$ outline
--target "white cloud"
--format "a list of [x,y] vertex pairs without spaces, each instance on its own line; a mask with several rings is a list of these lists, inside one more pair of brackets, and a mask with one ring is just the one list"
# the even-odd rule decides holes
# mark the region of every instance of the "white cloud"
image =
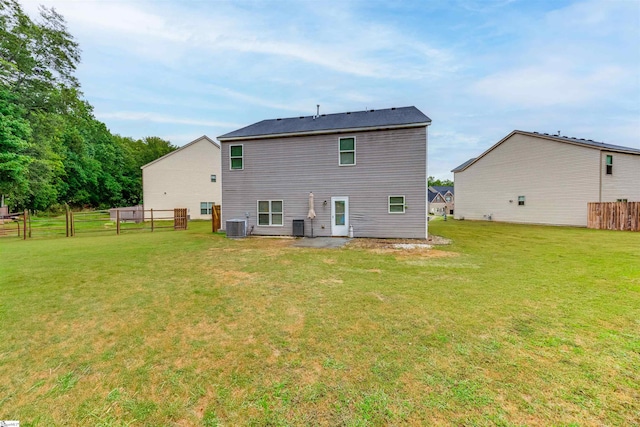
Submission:
[[565,105],[574,106],[588,102],[592,102],[619,92],[619,83],[631,77],[630,70],[626,70],[616,66],[603,66],[584,73],[571,69],[565,69],[553,64],[524,67],[496,73],[480,80],[473,85],[473,91],[507,105],[517,105],[524,108],[538,108],[556,105]]
[[202,120],[187,118],[183,118],[160,114],[148,112],[122,111],[116,112],[96,113],[97,118],[104,120],[111,119],[131,121],[142,121],[158,123],[165,123],[187,125],[192,125],[206,127],[236,128],[244,125],[236,123]]

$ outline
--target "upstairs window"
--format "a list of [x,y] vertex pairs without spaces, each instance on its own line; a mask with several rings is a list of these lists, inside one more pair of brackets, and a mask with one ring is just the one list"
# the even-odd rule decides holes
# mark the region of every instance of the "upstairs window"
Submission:
[[351,137],[347,138],[339,138],[339,166],[350,166],[356,164],[356,158],[355,137]]
[[518,196],[518,205],[520,206],[524,206],[525,204],[525,196]]
[[608,175],[612,175],[613,164],[613,160],[612,155],[606,155],[606,174]]
[[235,170],[243,170],[243,145],[230,145],[230,169]]
[[258,200],[258,226],[283,226],[283,200]]
[[405,213],[406,206],[405,205],[405,196],[389,196],[388,213]]
[[216,175],[212,174],[210,177],[211,182],[215,182],[214,183],[218,180],[217,179]]

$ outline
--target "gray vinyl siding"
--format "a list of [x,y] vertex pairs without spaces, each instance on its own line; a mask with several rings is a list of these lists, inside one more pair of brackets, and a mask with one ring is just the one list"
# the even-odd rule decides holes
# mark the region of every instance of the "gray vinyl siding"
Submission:
[[[458,218],[484,220],[490,215],[496,221],[545,224],[586,226],[588,202],[599,200],[600,150],[523,135],[515,134],[463,171],[454,173],[456,206],[454,216]],[[525,196],[525,206],[518,206],[518,196]]]
[[[353,225],[355,237],[410,238],[426,238],[426,178],[427,134],[426,127],[383,131],[345,132],[328,135],[314,135],[228,142],[222,142],[222,227],[228,219],[245,218],[245,213],[249,213],[248,226],[254,226],[254,235],[291,235],[293,219],[305,219],[305,235],[310,235],[311,222],[307,217],[309,192],[314,192],[316,217],[313,221],[314,236],[331,236],[331,197],[349,196],[349,223]],[[257,200],[284,200],[284,225],[267,227],[257,225]],[[356,137],[356,166],[338,166],[338,138]],[[229,145],[243,144],[244,150],[244,170],[229,170]],[[388,196],[405,196],[406,214],[388,214]]]

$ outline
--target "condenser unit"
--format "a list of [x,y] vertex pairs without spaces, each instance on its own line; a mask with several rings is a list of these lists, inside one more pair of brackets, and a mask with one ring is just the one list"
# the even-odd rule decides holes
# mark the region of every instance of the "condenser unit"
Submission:
[[226,236],[230,238],[242,238],[246,236],[246,221],[243,219],[233,219],[226,221]]

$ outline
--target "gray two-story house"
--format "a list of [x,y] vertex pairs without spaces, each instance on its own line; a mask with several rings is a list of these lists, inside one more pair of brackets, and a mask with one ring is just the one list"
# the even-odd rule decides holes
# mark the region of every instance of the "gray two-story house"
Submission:
[[[293,235],[293,221],[304,220],[305,235],[324,236],[347,236],[352,232],[355,237],[404,238],[427,238],[427,129],[432,120],[415,107],[404,107],[291,118],[265,120],[218,137],[221,144],[222,166],[222,224],[231,219],[244,219],[249,232],[258,235]],[[314,196],[310,207],[310,192]]]

